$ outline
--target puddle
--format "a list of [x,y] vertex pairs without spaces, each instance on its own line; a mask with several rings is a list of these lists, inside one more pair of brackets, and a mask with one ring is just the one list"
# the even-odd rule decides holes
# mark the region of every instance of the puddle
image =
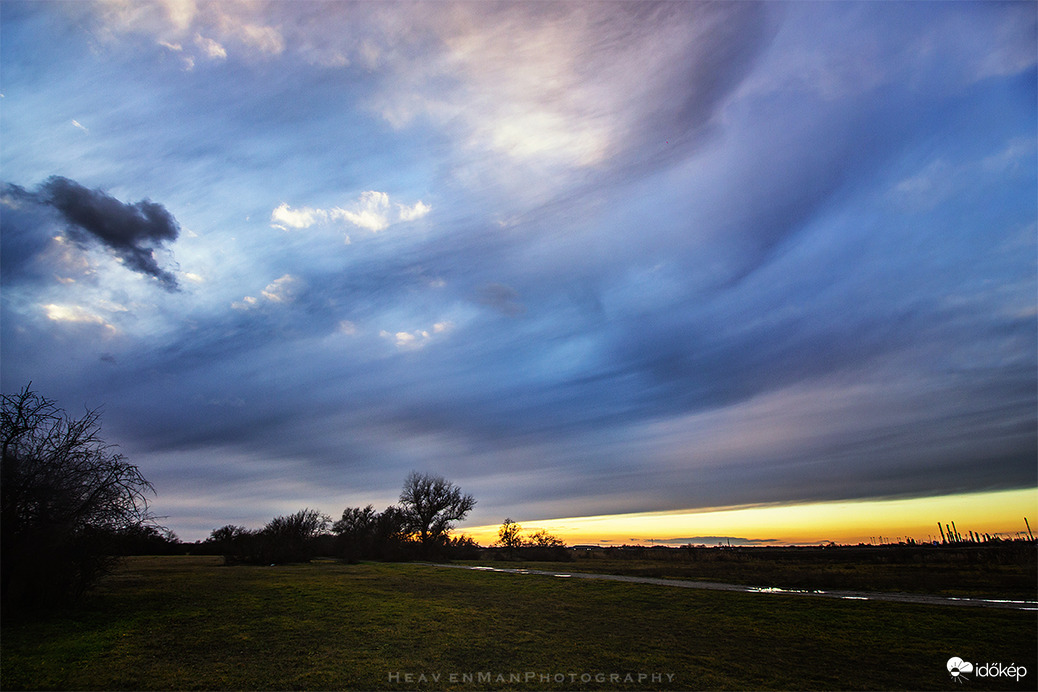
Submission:
[[826,592],[819,591],[795,589],[788,589],[777,587],[747,587],[746,591],[754,593],[767,593],[790,594],[823,594]]

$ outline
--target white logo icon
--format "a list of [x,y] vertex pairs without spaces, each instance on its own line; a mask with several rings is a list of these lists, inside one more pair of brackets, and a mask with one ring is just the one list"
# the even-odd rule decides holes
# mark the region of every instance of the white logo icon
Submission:
[[947,668],[953,680],[960,681],[968,679],[964,674],[973,672],[974,668],[972,663],[964,661],[958,657],[952,657],[947,662]]

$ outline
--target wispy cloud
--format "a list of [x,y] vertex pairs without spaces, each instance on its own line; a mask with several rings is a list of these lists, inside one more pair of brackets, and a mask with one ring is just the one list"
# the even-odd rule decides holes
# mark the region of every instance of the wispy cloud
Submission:
[[424,217],[431,211],[431,207],[419,200],[412,205],[397,203],[397,214],[392,213],[388,193],[373,191],[364,191],[355,203],[348,208],[336,207],[326,209],[307,207],[292,208],[284,202],[272,211],[271,218],[272,226],[283,230],[308,228],[316,224],[343,221],[359,228],[373,232],[382,231],[394,223],[415,221]]
[[[260,296],[266,303],[285,304],[294,302],[305,288],[304,282],[298,277],[290,274],[286,274],[272,281],[261,291]],[[233,308],[239,310],[246,310],[258,307],[262,304],[259,298],[251,296],[245,296],[240,300],[232,303]]]

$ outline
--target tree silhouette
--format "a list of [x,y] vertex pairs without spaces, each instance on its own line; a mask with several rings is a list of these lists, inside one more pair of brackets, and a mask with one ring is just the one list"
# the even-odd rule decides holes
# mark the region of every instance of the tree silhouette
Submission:
[[337,536],[337,553],[345,560],[351,562],[362,559],[396,560],[406,556],[407,522],[405,514],[399,507],[391,506],[381,513],[375,513],[373,505],[368,504],[365,508],[349,507],[345,509],[340,519],[333,524],[332,530]]
[[26,606],[44,601],[55,602],[77,597],[111,566],[112,537],[152,523],[146,496],[154,490],[139,470],[100,438],[100,413],[89,409],[80,420],[68,416],[51,401],[32,391],[29,385],[16,395],[3,395],[0,416],[0,443],[3,455],[0,470],[0,547],[2,566],[2,599],[5,605]]
[[262,548],[262,562],[276,563],[299,562],[308,562],[314,555],[314,542],[325,530],[330,522],[330,518],[314,509],[306,508],[290,515],[275,517],[259,532]]
[[515,549],[519,548],[523,543],[522,537],[520,536],[521,526],[509,518],[506,518],[499,529],[498,533],[499,537],[497,544],[507,549],[510,555],[514,554]]
[[410,529],[419,536],[423,551],[428,556],[436,547],[446,545],[448,534],[455,522],[463,519],[476,503],[475,499],[470,495],[462,493],[459,487],[441,477],[424,474],[412,471],[405,481],[400,499]]

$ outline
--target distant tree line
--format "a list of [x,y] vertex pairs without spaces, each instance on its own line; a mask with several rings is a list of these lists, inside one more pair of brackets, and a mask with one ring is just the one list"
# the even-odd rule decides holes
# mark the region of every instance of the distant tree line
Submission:
[[450,533],[456,522],[462,520],[475,505],[476,500],[442,477],[412,472],[405,481],[398,505],[392,505],[377,513],[372,504],[365,507],[347,507],[338,521],[309,507],[291,515],[276,517],[261,529],[251,530],[241,526],[229,525],[214,530],[203,547],[223,554],[228,563],[271,564],[308,561],[317,556],[337,557],[347,561],[370,560],[394,561],[477,556],[479,547],[468,537],[451,538]]

